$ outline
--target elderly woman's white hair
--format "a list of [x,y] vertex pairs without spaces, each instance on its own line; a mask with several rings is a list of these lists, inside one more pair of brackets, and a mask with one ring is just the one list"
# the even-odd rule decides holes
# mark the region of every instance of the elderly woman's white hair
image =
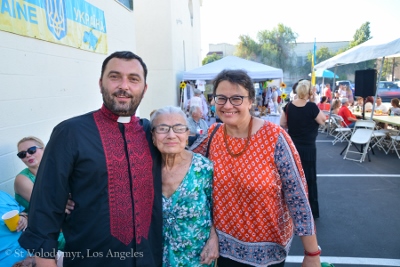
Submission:
[[182,110],[181,108],[174,106],[167,106],[157,110],[152,114],[150,120],[152,129],[155,125],[153,124],[157,117],[161,115],[168,114],[166,115],[172,114],[176,114],[181,116],[185,119],[185,123],[188,124],[186,115]]
[[202,108],[201,107],[197,105],[194,105],[190,107],[189,111],[189,115],[192,116],[193,112],[196,112],[198,110],[202,112]]
[[193,90],[195,96],[196,95],[201,95],[202,93],[202,91],[196,88]]

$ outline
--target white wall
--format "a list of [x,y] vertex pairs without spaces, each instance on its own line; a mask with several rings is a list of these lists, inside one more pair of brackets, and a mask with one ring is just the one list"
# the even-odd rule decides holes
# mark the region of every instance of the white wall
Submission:
[[183,72],[200,66],[201,62],[200,19],[200,4],[199,0],[193,0],[193,25],[192,27],[189,9],[189,0],[171,0],[167,1],[151,0],[134,0],[137,52],[143,59],[147,65],[149,70],[148,79],[148,89],[141,105],[141,116],[148,118],[151,111],[158,108],[168,105],[179,105],[179,85]]
[[[37,136],[47,143],[53,127],[63,120],[78,115],[100,108],[102,100],[98,85],[102,61],[108,55],[98,54],[22,36],[0,31],[0,171],[0,189],[13,195],[13,182],[16,174],[24,168],[24,164],[16,156],[17,150],[16,143],[23,137],[30,135]],[[104,1],[86,0],[105,12],[108,41],[108,54],[118,50],[126,50],[135,51],[134,12],[130,11],[114,1]]]

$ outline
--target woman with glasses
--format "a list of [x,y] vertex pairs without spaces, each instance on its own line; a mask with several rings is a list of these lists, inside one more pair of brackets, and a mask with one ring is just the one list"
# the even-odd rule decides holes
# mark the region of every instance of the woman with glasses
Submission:
[[185,150],[189,135],[189,129],[186,114],[179,108],[170,106],[157,110],[151,117],[152,134],[153,142],[162,155],[162,181],[163,233],[164,242],[163,261],[163,266],[167,267],[184,266],[210,266],[218,256],[218,238],[212,226],[211,209],[211,200],[213,169],[211,161],[201,155]]
[[29,204],[34,183],[35,183],[36,176],[43,154],[44,149],[44,145],[43,141],[36,137],[32,136],[28,136],[23,138],[17,143],[18,151],[17,155],[27,167],[20,172],[16,177],[14,182],[15,198],[19,204],[25,208],[25,212],[29,213]]
[[255,91],[253,82],[246,72],[239,70],[225,70],[218,74],[213,82],[216,111],[224,123],[214,132],[216,124],[212,125],[208,131],[208,137],[197,146],[197,142],[190,148],[205,155],[208,148],[209,158],[214,163],[213,196],[213,218],[219,241],[219,254],[218,267],[253,266],[283,266],[289,251],[294,234],[300,236],[305,250],[305,256],[303,262],[304,267],[320,267],[319,249],[315,233],[315,226],[307,196],[307,186],[299,156],[288,134],[279,126],[270,122],[252,116],[252,107],[255,100]]

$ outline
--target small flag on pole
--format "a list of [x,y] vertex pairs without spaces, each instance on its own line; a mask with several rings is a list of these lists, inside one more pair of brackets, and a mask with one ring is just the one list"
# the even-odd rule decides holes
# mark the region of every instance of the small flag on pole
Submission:
[[311,84],[314,85],[316,84],[316,80],[315,71],[314,67],[316,63],[316,39],[314,39],[314,45],[312,57],[311,62],[312,60],[311,69],[311,74],[312,72],[311,79]]

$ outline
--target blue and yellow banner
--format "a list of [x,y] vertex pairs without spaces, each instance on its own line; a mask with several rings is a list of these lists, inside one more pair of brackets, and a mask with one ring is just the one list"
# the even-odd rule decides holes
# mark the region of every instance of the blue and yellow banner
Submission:
[[0,0],[0,30],[34,38],[59,44],[67,45],[73,47],[98,53],[107,54],[107,35],[104,11],[82,0]]

